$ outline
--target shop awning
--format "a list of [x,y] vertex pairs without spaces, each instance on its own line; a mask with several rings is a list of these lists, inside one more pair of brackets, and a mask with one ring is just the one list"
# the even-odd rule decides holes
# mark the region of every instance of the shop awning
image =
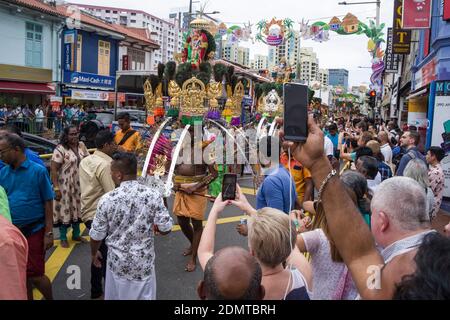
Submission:
[[44,95],[48,94],[55,95],[55,90],[47,84],[43,83],[34,83],[18,82],[0,81],[0,92],[19,93],[39,94]]

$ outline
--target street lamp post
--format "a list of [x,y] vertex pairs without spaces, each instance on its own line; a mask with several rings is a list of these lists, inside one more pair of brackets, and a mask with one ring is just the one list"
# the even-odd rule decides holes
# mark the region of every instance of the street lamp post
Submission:
[[189,22],[188,26],[190,24],[192,17],[192,12],[193,0],[190,0],[189,5],[189,16],[188,20]]
[[351,2],[349,3],[345,1],[337,3],[340,5],[353,5],[370,4],[375,4],[377,5],[376,14],[376,24],[378,28],[380,24],[380,14],[381,4],[381,0],[376,0],[378,1],[357,2]]
[[[340,5],[353,5],[372,4],[376,4],[376,27],[378,28],[380,25],[380,18],[381,0],[377,0],[375,1],[357,2],[352,2],[348,3],[345,1],[337,3]],[[377,104],[378,97],[376,97],[375,104]],[[375,112],[376,111],[373,111],[374,113],[373,113],[375,117]]]

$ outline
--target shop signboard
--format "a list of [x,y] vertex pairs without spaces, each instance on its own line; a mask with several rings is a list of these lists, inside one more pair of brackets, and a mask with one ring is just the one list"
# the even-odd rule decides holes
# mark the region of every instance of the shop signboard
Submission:
[[67,72],[67,70],[64,74],[64,83],[69,84],[88,87],[89,88],[102,88],[111,89],[111,90],[115,88],[116,79],[114,77],[108,76],[99,75],[95,74],[78,72]]
[[431,22],[431,16],[432,0],[423,0],[419,1],[415,0],[403,0],[402,25],[402,29],[425,29],[430,28]]
[[439,146],[443,148],[447,156],[441,163],[445,177],[445,182],[444,197],[450,197],[450,115],[450,81],[440,81],[432,83],[432,93],[434,90],[434,101],[432,100],[430,109],[432,110],[428,117],[431,119],[431,140],[429,140],[429,146]]
[[446,20],[450,20],[450,0],[443,0],[443,19]]
[[[117,102],[124,103],[126,101],[126,97],[125,93],[117,93],[117,98]],[[108,97],[108,101],[113,102],[115,102],[116,100],[116,93],[112,92],[110,92]]]
[[57,112],[59,111],[63,101],[63,98],[60,96],[50,96],[50,104],[51,106],[53,111]]
[[253,105],[253,98],[251,96],[247,95],[245,97],[244,95],[243,101],[243,105],[245,106],[249,106]]
[[131,69],[129,67],[129,55],[123,55],[122,60],[122,70],[127,70]]
[[75,30],[66,30],[64,34],[64,44],[63,51],[64,49],[63,55],[64,53],[64,70],[67,71],[74,71],[75,67],[75,63],[76,59],[75,54],[76,43],[77,31]]
[[428,124],[427,115],[428,100],[428,96],[421,96],[419,97],[411,98],[408,102],[408,125],[417,127],[418,128],[427,128]]
[[397,73],[399,69],[399,60],[400,56],[394,53],[393,48],[393,30],[392,28],[388,28],[387,42],[385,58],[385,70],[383,70],[387,73]]
[[402,22],[403,0],[394,0],[394,10],[393,33],[393,54],[410,54],[411,46],[411,30],[407,30],[402,28]]
[[72,89],[71,92],[71,99],[76,100],[99,101],[109,101],[109,92],[101,91],[81,90]]
[[412,90],[416,90],[424,87],[431,83],[433,81],[437,79],[437,64],[435,59],[433,58],[414,74],[413,88],[415,88]]
[[398,102],[398,96],[401,79],[400,77],[397,77],[397,81],[395,83],[392,87],[391,100],[390,113],[390,117],[391,119],[396,118],[398,118],[399,114]]

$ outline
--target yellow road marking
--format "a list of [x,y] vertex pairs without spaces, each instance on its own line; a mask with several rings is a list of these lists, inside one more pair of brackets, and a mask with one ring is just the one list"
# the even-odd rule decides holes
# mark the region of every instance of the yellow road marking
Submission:
[[[232,217],[220,219],[217,222],[217,224],[225,224],[237,222],[244,218],[248,218],[248,216],[234,216],[236,217]],[[175,225],[174,227],[173,225],[172,232],[174,232],[181,231],[181,227],[179,225]],[[207,221],[203,221],[203,226],[206,226]]]
[[249,188],[241,187],[242,192],[247,195],[256,195],[256,191],[252,188]]
[[[45,267],[46,274],[52,283],[75,247],[77,243],[72,241],[69,241],[70,248],[62,248],[60,245],[61,240],[57,240],[55,243],[56,248],[47,261],[46,260]],[[33,293],[34,300],[41,300],[43,297],[41,293],[34,288]],[[82,235],[86,228],[84,224],[81,224],[80,228],[81,233]],[[68,240],[72,235],[72,231],[68,231]]]
[[[62,248],[60,245],[61,240],[57,240],[55,243],[56,248],[46,262],[45,266],[46,274],[52,283],[60,271],[62,267],[70,255],[77,244],[77,242],[69,241],[70,248]],[[248,216],[241,215],[243,216],[237,216],[219,219],[216,224],[225,224],[237,222],[244,218],[248,218]],[[34,288],[33,293],[34,300],[41,300],[43,297],[41,293]],[[173,232],[181,231],[180,225],[174,225],[172,231]],[[253,194],[253,189],[248,189],[244,191],[245,188],[242,188],[244,193]],[[82,235],[86,228],[84,224],[81,224],[80,228],[81,233]],[[72,231],[68,231],[68,238],[71,238]],[[207,222],[204,220],[203,225],[205,226]],[[85,239],[90,240],[89,237],[84,237]]]

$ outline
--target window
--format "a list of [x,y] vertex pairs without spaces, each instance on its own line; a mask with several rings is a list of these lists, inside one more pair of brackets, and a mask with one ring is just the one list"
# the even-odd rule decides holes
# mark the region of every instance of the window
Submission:
[[130,23],[136,23],[136,20],[130,20]]
[[129,59],[131,62],[131,69],[134,70],[145,70],[145,53],[144,51],[133,48],[128,48],[128,51]]
[[25,58],[25,62],[26,66],[35,67],[43,67],[43,50],[42,37],[43,29],[42,25],[34,24],[36,23],[26,22],[26,31]]
[[113,11],[113,14],[118,14],[118,11]]
[[108,13],[112,12],[109,10],[104,11],[107,13]]
[[98,57],[98,74],[101,75],[109,76],[110,74],[110,52],[111,47],[110,42],[99,40]]
[[132,11],[131,16],[136,16],[136,14],[137,13],[133,12]]
[[77,72],[81,72],[82,70],[82,35],[78,34],[77,39],[77,51],[76,56],[77,60],[76,65],[76,70]]

